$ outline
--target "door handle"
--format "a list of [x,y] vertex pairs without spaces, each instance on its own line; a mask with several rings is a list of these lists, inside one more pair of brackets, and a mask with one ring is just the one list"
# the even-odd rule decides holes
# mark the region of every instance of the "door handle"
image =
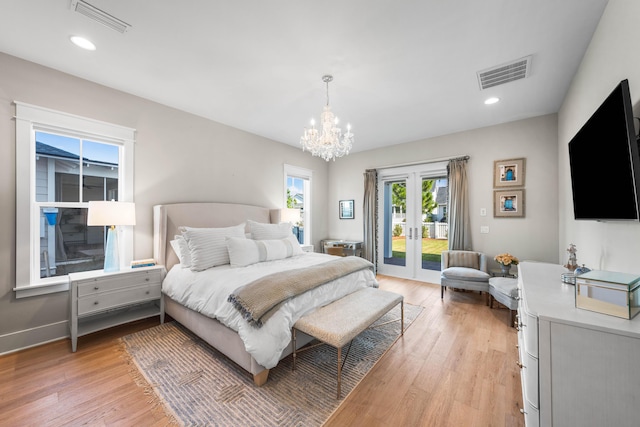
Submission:
[[409,239],[410,239],[414,238],[412,236],[413,228],[409,227]]

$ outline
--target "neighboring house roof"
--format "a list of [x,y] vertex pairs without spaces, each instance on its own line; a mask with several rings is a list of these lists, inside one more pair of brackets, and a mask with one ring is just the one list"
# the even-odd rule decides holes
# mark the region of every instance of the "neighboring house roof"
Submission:
[[79,159],[78,155],[71,153],[49,145],[36,141],[36,154],[46,155],[51,156],[64,158],[75,159]]
[[[47,144],[36,141],[36,154],[46,156],[52,157],[69,159],[78,160],[79,156],[61,149],[51,146]],[[115,163],[93,160],[83,157],[82,161],[90,162],[96,164],[112,166],[119,166]]]
[[443,205],[447,204],[448,191],[448,187],[439,187],[437,191],[436,199],[436,203],[439,205]]

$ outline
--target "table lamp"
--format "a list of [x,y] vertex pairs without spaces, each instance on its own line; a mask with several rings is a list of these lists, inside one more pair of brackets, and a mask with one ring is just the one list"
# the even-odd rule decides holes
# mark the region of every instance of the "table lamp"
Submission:
[[135,225],[135,204],[131,202],[101,201],[89,201],[87,226],[108,226],[107,241],[105,248],[104,269],[105,272],[112,272],[120,270],[120,265],[117,234],[115,227],[125,225]]
[[300,221],[301,215],[301,210],[296,208],[285,208],[281,209],[280,216],[280,223],[290,222],[294,227]]

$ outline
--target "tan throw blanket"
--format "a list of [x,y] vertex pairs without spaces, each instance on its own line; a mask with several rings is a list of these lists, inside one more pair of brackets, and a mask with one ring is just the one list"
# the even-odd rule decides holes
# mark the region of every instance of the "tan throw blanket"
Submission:
[[373,264],[360,257],[350,256],[333,260],[305,268],[295,269],[267,275],[237,289],[227,298],[251,325],[260,328],[281,304],[294,297],[319,286],[354,272],[369,268],[373,271]]

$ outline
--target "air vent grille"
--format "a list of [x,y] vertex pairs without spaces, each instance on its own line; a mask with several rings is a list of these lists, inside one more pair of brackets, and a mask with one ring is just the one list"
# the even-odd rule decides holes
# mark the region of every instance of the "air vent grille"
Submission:
[[478,79],[481,90],[518,80],[528,77],[531,63],[531,56],[528,56],[509,63],[481,71],[477,72]]
[[121,33],[126,32],[131,25],[113,16],[82,0],[71,0],[71,9],[112,29]]

